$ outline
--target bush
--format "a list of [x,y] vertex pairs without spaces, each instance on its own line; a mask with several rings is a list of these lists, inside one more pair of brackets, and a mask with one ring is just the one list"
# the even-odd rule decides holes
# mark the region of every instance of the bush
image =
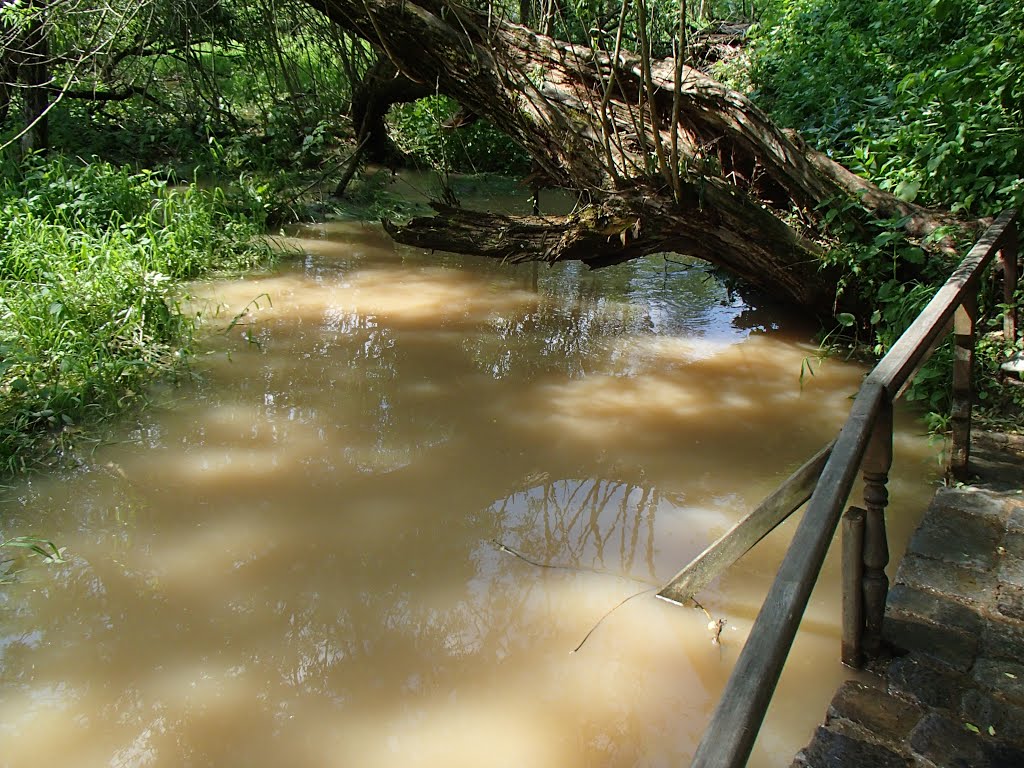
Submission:
[[393,106],[388,115],[389,130],[398,148],[424,166],[435,169],[467,173],[499,173],[511,175],[528,173],[530,165],[529,158],[512,140],[481,119],[468,126],[454,130],[442,128],[442,124],[457,113],[457,104],[445,96],[431,96],[412,103]]
[[[881,0],[869,4],[854,0],[773,0],[752,35],[751,72],[755,99],[781,124],[799,129],[809,140],[847,166],[906,200],[944,207],[967,216],[989,215],[1024,204],[1024,5],[1012,0]],[[841,326],[878,356],[887,351],[949,275],[953,263],[934,254],[926,258],[919,244],[908,242],[897,222],[882,222],[869,241],[836,249],[829,258],[849,270],[848,284],[840,290],[856,290],[865,305],[875,307],[871,318],[839,317]],[[949,413],[951,349],[947,343],[917,376],[907,395],[934,413]],[[1006,396],[995,385],[999,363],[1020,345],[997,343],[983,334],[979,348],[978,396],[989,403]],[[991,297],[982,296],[980,333],[996,329],[1001,310]],[[942,417],[931,422],[942,427]]]
[[885,0],[868,4],[856,0],[789,0],[769,4],[765,19],[753,33],[752,76],[756,98],[782,124],[798,129],[839,160],[905,199],[943,206],[972,215],[992,214],[1006,207],[1024,205],[1024,19],[1024,6],[1014,0]]
[[69,434],[118,410],[138,397],[143,385],[161,372],[177,370],[192,339],[193,321],[179,306],[176,280],[195,277],[217,268],[244,269],[264,262],[271,256],[246,200],[233,204],[221,190],[170,189],[151,173],[136,173],[101,163],[77,165],[59,159],[50,163],[34,162],[22,178],[0,184],[0,343],[0,471],[18,471],[60,445]]

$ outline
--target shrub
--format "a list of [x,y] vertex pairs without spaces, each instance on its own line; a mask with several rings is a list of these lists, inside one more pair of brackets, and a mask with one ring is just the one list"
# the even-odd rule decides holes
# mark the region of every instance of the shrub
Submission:
[[151,173],[136,173],[102,163],[74,164],[58,159],[49,163],[33,162],[22,177],[0,185],[0,355],[0,471],[20,470],[53,449],[81,426],[93,424],[136,399],[145,383],[161,372],[178,370],[192,338],[193,319],[181,309],[176,280],[196,277],[211,270],[247,268],[265,262],[270,255],[248,201],[233,202],[221,190],[170,189]]

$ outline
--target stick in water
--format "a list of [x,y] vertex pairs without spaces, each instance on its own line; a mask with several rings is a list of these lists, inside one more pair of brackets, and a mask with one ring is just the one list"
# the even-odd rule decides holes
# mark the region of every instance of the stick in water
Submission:
[[[571,654],[578,652],[596,630],[610,615],[627,602],[638,596],[646,594],[660,586],[645,580],[606,571],[598,571],[594,569],[585,569],[574,566],[543,563],[536,561],[495,539],[490,541],[500,551],[507,553],[531,565],[541,568],[565,570],[580,572],[595,572],[638,583],[651,585],[651,587],[628,596],[606,612],[587,633],[577,647],[572,650]],[[704,606],[691,596],[689,600],[695,608],[703,612],[708,619],[708,629],[712,634],[712,644],[720,645],[720,638],[726,619],[715,619]]]

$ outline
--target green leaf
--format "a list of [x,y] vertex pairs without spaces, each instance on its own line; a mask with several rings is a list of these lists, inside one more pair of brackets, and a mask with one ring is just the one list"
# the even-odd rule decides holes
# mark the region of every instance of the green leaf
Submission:
[[898,183],[895,190],[895,195],[902,200],[906,202],[913,202],[916,198],[921,187],[920,181],[904,180]]
[[900,249],[899,255],[906,262],[919,265],[924,263],[925,259],[925,254],[921,248],[914,246]]
[[855,324],[856,320],[855,316],[853,314],[844,312],[837,315],[837,319],[840,324],[844,327],[850,327]]
[[47,562],[58,563],[63,563],[65,561],[60,551],[53,542],[33,536],[20,536],[9,539],[0,542],[0,546],[4,546],[27,549],[43,557]]

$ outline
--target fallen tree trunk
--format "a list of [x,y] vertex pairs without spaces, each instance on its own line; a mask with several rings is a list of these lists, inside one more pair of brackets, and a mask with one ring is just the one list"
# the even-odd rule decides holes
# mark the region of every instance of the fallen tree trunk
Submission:
[[822,267],[821,257],[829,244],[828,221],[849,231],[868,231],[872,218],[904,217],[907,234],[919,238],[947,221],[943,216],[900,200],[863,180],[779,128],[742,95],[674,59],[657,61],[622,50],[607,52],[558,41],[521,26],[442,0],[303,0],[346,30],[370,41],[411,81],[449,96],[517,141],[554,184],[580,191],[589,204],[568,217],[500,217],[438,206],[437,216],[387,227],[397,241],[420,246],[520,261],[579,259],[597,268],[658,251],[675,251],[704,259],[735,274],[771,295],[826,317],[835,312],[838,269]]

